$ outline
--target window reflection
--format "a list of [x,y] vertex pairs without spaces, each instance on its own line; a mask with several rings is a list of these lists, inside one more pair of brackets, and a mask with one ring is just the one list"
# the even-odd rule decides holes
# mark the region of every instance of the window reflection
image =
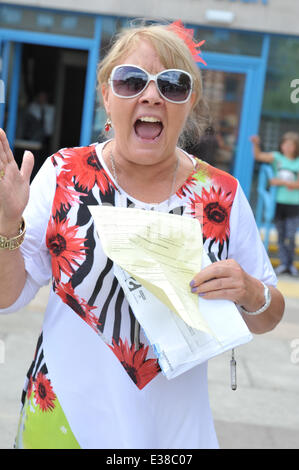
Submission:
[[261,56],[261,51],[263,38],[262,34],[247,32],[241,32],[218,28],[216,29],[199,26],[195,28],[196,37],[206,41],[202,48],[203,52],[212,52],[232,54],[255,56]]
[[94,16],[85,14],[62,13],[50,10],[49,11],[35,8],[34,9],[17,7],[10,5],[0,5],[0,28],[10,28],[23,30],[45,32],[55,34],[78,36],[85,37],[93,37],[94,31]]

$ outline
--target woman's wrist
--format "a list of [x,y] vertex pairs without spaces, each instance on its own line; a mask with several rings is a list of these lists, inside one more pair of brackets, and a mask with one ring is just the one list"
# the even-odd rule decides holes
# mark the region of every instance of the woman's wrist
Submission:
[[14,221],[3,223],[2,224],[0,220],[0,238],[2,239],[6,239],[10,240],[11,239],[19,236],[21,232],[25,230],[25,223],[23,218],[22,216],[16,221]]
[[254,279],[254,282],[252,286],[252,289],[247,289],[250,294],[248,300],[245,301],[241,306],[242,311],[246,313],[256,312],[263,308],[266,302],[265,295],[265,284],[258,280],[259,279]]

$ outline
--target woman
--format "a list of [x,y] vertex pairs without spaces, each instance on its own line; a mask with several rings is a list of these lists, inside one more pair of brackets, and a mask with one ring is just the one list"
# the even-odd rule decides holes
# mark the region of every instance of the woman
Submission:
[[270,185],[277,186],[276,197],[276,204],[275,223],[278,234],[278,240],[280,264],[276,269],[276,274],[279,275],[287,272],[294,276],[298,276],[298,272],[294,264],[295,250],[295,238],[296,232],[299,227],[299,135],[294,132],[287,132],[282,136],[278,151],[268,152],[262,152],[260,146],[260,138],[257,136],[252,136],[253,149],[255,160],[262,162],[271,164],[274,170],[275,177],[270,180]]
[[22,242],[24,225],[18,229],[23,212],[27,227],[25,241],[15,250],[1,249],[1,306],[4,313],[18,309],[32,298],[39,287],[52,279],[52,290],[34,360],[28,373],[23,395],[23,404],[16,446],[30,448],[42,447],[121,448],[213,448],[218,446],[209,405],[207,386],[207,367],[204,363],[170,381],[162,375],[153,351],[138,325],[114,275],[112,262],[104,255],[87,206],[102,203],[131,205],[148,210],[157,210],[195,216],[196,203],[203,204],[204,214],[202,227],[206,250],[214,253],[218,261],[200,272],[190,282],[192,291],[209,299],[225,298],[242,305],[244,318],[252,331],[260,333],[270,330],[279,322],[283,312],[283,298],[275,286],[275,276],[264,250],[248,204],[237,181],[232,177],[185,153],[177,147],[179,136],[188,123],[197,114],[202,100],[200,74],[191,52],[197,46],[183,27],[173,28],[155,25],[123,32],[99,67],[98,79],[108,117],[107,130],[112,122],[114,137],[106,142],[85,147],[61,150],[47,160],[32,184],[28,205],[29,178],[33,163],[33,156],[26,152],[20,173],[17,169],[3,131],[1,135],[0,169],[1,173],[0,234],[9,239],[20,233],[16,244]]

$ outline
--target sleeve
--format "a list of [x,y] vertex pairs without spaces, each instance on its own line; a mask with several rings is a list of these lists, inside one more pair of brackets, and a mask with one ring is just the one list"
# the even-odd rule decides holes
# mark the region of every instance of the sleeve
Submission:
[[9,313],[14,312],[25,306],[34,298],[40,287],[48,284],[51,277],[51,260],[49,252],[46,245],[46,233],[56,188],[56,171],[49,157],[39,171],[31,184],[29,201],[23,215],[26,222],[26,232],[25,239],[20,249],[24,259],[27,276],[25,285],[19,297],[14,304],[5,309],[0,309],[0,313]]
[[277,279],[258,230],[252,210],[239,182],[231,211],[230,218],[230,235],[228,257],[236,260],[245,271],[252,276],[262,281],[266,284],[276,286],[277,284]]
[[280,159],[280,152],[276,151],[273,151],[272,153],[274,161],[276,161]]

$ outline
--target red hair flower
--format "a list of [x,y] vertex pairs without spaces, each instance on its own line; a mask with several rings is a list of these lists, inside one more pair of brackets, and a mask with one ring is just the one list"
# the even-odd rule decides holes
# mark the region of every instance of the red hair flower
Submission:
[[207,66],[207,64],[201,56],[201,52],[199,48],[206,42],[203,40],[198,43],[195,42],[193,38],[194,34],[194,30],[192,29],[185,28],[181,20],[179,20],[170,24],[167,28],[172,31],[184,41],[188,47],[192,55],[195,62],[200,62]]

